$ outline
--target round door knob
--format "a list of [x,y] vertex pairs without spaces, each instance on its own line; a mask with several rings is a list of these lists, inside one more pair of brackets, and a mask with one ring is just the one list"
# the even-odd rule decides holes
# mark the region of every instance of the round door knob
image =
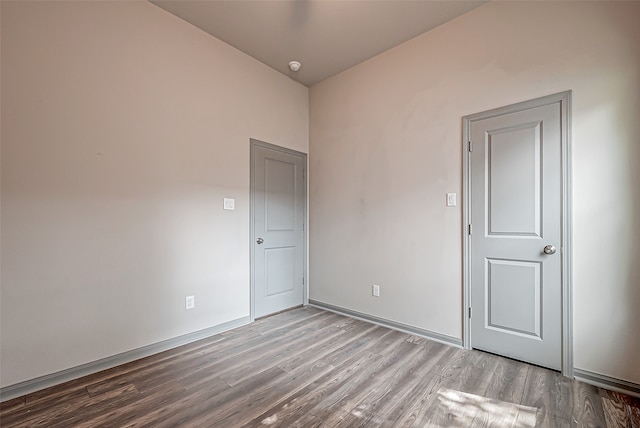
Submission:
[[[264,241],[262,238],[257,238],[257,244],[262,244]],[[554,251],[555,253],[555,248]]]
[[556,248],[552,245],[546,245],[543,250],[545,254],[550,255],[555,254],[556,252]]

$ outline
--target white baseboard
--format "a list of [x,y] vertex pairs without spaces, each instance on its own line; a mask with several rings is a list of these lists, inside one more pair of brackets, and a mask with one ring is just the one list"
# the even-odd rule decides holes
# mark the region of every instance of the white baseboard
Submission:
[[206,338],[250,323],[250,317],[244,317],[225,323],[146,346],[71,368],[8,386],[0,389],[0,402],[2,402],[28,394],[75,379],[155,354]]
[[457,347],[462,349],[462,340],[451,336],[445,335],[416,327],[363,313],[340,307],[310,299],[309,305],[344,315],[350,317],[355,318],[403,332],[423,337],[444,344]]
[[584,370],[580,369],[574,368],[574,376],[576,380],[599,387],[623,393],[632,396],[640,398],[640,384],[635,383]]

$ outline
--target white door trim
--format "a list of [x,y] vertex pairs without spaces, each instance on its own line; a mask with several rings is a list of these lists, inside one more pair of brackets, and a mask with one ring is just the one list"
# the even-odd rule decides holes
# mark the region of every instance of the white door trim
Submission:
[[552,104],[559,103],[561,114],[561,161],[562,177],[561,230],[562,306],[562,375],[573,378],[572,280],[572,255],[571,251],[572,233],[571,191],[572,187],[571,162],[571,91],[566,91],[531,100],[522,102],[463,117],[463,180],[462,199],[463,223],[463,347],[470,350],[472,346],[470,313],[471,301],[471,246],[469,230],[471,214],[471,203],[470,144],[470,129],[473,122],[497,116]]
[[307,238],[308,234],[308,182],[307,173],[308,165],[307,154],[251,138],[250,141],[250,322],[255,321],[255,244],[256,240],[255,229],[255,179],[254,174],[255,148],[260,147],[269,149],[302,158],[305,166],[303,174],[304,204],[303,261],[303,276],[304,280],[303,293],[303,304],[308,305],[308,274],[307,270],[308,250]]

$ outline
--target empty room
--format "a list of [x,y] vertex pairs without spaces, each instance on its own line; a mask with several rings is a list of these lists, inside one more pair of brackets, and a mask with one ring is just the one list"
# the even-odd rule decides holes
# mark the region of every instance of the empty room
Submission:
[[1,0],[0,11],[0,427],[400,427],[640,427],[640,17],[640,1],[213,0],[51,1]]

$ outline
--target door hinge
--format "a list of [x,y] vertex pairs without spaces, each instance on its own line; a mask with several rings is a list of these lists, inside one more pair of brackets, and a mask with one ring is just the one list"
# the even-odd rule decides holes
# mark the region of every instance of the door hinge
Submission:
[[303,286],[305,284],[305,280],[303,276],[302,281]]
[[472,307],[469,307],[468,310],[468,316],[470,320],[472,317]]
[[472,141],[468,141],[468,151],[471,152],[473,151],[473,146]]
[[468,234],[471,235],[472,235],[472,224],[469,224],[468,227]]

